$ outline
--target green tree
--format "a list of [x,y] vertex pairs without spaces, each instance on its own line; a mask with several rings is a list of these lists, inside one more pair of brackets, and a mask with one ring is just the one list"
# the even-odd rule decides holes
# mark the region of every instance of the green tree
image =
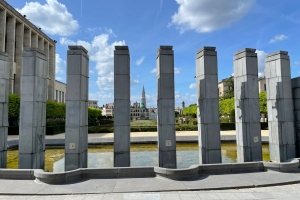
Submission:
[[224,87],[224,95],[223,93],[222,99],[229,99],[234,97],[234,76],[231,76],[225,80]]
[[228,116],[232,115],[232,112],[233,114],[235,108],[234,107],[234,98],[231,98],[227,99],[223,99],[219,100],[219,110],[220,116],[225,115],[223,116],[228,115],[230,115]]
[[9,94],[8,112],[8,117],[11,118],[17,118],[19,117],[20,109],[20,96],[16,94]]
[[197,114],[197,106],[196,104],[193,104],[189,105],[190,106],[184,108],[183,110],[183,114],[186,116],[190,116],[194,118],[196,118]]
[[265,114],[267,114],[267,96],[266,91],[264,91],[259,94],[260,108],[260,113]]

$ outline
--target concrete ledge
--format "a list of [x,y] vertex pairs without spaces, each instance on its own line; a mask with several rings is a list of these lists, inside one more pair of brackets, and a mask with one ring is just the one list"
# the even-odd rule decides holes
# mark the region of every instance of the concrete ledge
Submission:
[[300,165],[299,158],[295,158],[283,163],[261,162],[263,161],[255,162],[224,164],[215,164],[193,165],[189,168],[183,169],[172,169],[157,167],[129,167],[107,168],[82,168],[70,171],[56,173],[46,172],[40,169],[0,169],[0,179],[25,179],[34,180],[35,178],[40,181],[49,184],[62,184],[79,181],[83,179],[96,179],[117,178],[115,179],[124,178],[140,178],[153,177],[157,176],[179,181],[184,180],[192,180],[204,175],[226,174],[237,173],[262,172],[263,171],[270,170],[282,172],[300,172]]
[[0,179],[13,179],[20,180],[24,179],[29,180],[33,180],[35,179],[34,172],[36,170],[32,169],[0,169]]
[[264,166],[265,170],[269,170],[283,172],[300,172],[300,159],[298,158],[293,158],[295,159],[291,159],[286,162],[278,163],[268,162],[264,162]]
[[248,162],[246,163],[241,163],[221,164],[211,164],[199,165],[199,174],[223,174],[234,173],[251,172],[255,172],[264,171],[264,167],[263,162]]
[[199,170],[199,166],[198,165],[194,165],[189,168],[185,169],[170,169],[158,167],[154,167],[154,170],[157,176],[159,176],[170,179],[175,180],[191,180],[199,177],[199,173],[198,175]]

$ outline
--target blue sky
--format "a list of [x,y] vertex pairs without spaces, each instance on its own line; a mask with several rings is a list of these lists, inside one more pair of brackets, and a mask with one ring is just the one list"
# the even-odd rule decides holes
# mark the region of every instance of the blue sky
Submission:
[[299,0],[213,0],[81,0],[35,0],[31,1],[15,0],[7,0],[8,3],[18,10],[22,14],[26,14],[28,19],[53,39],[58,41],[56,48],[56,79],[66,82],[66,58],[67,46],[77,44],[82,45],[89,51],[90,63],[89,98],[99,100],[99,107],[106,103],[113,102],[113,55],[114,45],[129,45],[131,60],[131,102],[140,101],[143,84],[145,87],[148,107],[156,107],[156,76],[154,72],[156,67],[156,53],[159,45],[173,45],[175,57],[175,104],[180,107],[183,100],[188,105],[196,102],[195,79],[195,55],[197,50],[204,46],[215,46],[218,53],[218,72],[219,80],[229,77],[233,72],[233,56],[235,52],[244,48],[257,48],[259,71],[259,75],[263,76],[264,66],[264,59],[267,54],[280,50],[289,51],[291,63],[291,77],[298,77],[300,72],[300,4]]

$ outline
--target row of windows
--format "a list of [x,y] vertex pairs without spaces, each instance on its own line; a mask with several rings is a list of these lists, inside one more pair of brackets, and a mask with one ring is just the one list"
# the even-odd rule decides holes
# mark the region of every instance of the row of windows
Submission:
[[65,93],[61,91],[57,90],[55,90],[54,95],[54,100],[55,100],[59,103],[65,103]]

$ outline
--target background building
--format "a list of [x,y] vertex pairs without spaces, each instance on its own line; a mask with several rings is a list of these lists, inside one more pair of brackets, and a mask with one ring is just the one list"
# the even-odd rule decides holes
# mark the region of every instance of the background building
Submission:
[[91,107],[95,108],[99,108],[98,103],[98,101],[96,100],[88,100],[88,106]]
[[6,52],[8,54],[10,62],[10,75],[9,92],[11,93],[20,94],[21,75],[22,61],[22,53],[24,48],[37,48],[44,51],[46,57],[48,61],[48,72],[47,76],[48,80],[48,90],[47,99],[53,100],[54,96],[53,93],[54,89],[55,75],[55,55],[56,41],[54,41],[42,32],[41,28],[38,28],[28,20],[27,20],[25,15],[22,15],[12,7],[4,0],[0,0],[0,51]]
[[[224,79],[218,82],[219,96],[220,97],[222,97],[224,95],[224,91],[228,90],[229,89],[227,85],[226,87],[226,82],[229,78],[225,79]],[[262,77],[258,78],[258,85],[259,93],[265,91],[266,91],[266,82],[265,77]]]
[[66,90],[66,84],[57,80],[55,80],[54,87],[54,101],[58,102],[59,103],[64,103],[66,102],[65,98]]

